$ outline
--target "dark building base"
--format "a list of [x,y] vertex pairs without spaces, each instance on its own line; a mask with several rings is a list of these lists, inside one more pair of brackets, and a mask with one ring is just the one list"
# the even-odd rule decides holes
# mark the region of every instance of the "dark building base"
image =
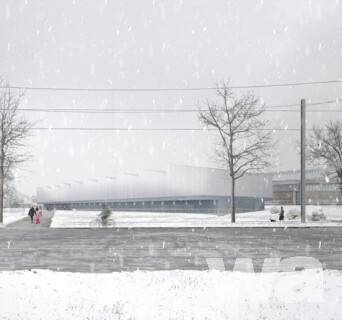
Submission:
[[[218,214],[222,215],[230,213],[230,205],[231,197],[184,197],[182,198],[148,199],[124,200],[81,201],[77,201],[65,203],[43,203],[45,208],[53,206],[56,210],[73,210],[71,209],[90,211],[97,210],[101,210],[104,204],[107,204],[113,211],[150,212],[188,213],[199,213]],[[235,197],[235,203],[236,213],[258,211],[264,210],[264,200],[268,200],[260,197]]]

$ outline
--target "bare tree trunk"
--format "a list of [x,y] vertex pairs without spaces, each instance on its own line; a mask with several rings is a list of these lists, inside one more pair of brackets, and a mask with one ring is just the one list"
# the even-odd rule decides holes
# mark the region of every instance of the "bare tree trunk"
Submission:
[[235,221],[235,181],[234,177],[231,177],[231,222],[234,223]]
[[[5,180],[4,173],[4,118],[2,114],[2,109],[1,112],[1,118],[0,129],[1,139],[0,144],[1,142],[0,149],[0,223],[3,223],[3,213],[4,193],[4,184]],[[4,106],[0,106],[1,109]]]
[[272,138],[273,140],[272,131],[264,130],[270,121],[263,119],[265,108],[253,93],[247,93],[236,96],[231,90],[228,83],[223,82],[220,86],[217,84],[217,100],[206,100],[204,103],[204,108],[199,105],[199,118],[202,124],[206,127],[212,128],[217,130],[217,141],[214,146],[215,159],[228,170],[231,178],[231,222],[235,223],[235,181],[243,176],[248,172],[259,172],[263,171],[270,166],[269,156],[272,154],[271,150],[273,147]]
[[33,126],[33,123],[28,122],[18,110],[23,94],[24,93],[12,94],[9,83],[0,78],[0,222],[3,223],[3,208],[6,189],[6,183],[12,179],[14,168],[20,168],[21,164],[30,159],[30,154],[24,151],[27,146],[24,141],[29,135],[30,130]]
[[336,170],[338,178],[338,181],[340,189],[341,195],[342,193],[342,168],[340,168]]
[[4,193],[4,178],[3,167],[1,164],[0,169],[0,223],[3,223],[3,211]]
[[[4,184],[5,180],[4,173],[4,135],[2,129],[1,131],[1,137],[0,156],[0,223],[3,223],[3,212],[4,194]],[[1,122],[1,129],[3,128],[3,124]]]

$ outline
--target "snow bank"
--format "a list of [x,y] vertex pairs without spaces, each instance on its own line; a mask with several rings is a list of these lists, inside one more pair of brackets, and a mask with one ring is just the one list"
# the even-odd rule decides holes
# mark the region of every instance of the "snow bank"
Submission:
[[[202,227],[209,225],[220,226],[225,220],[230,219],[226,216],[218,216],[207,214],[196,214],[174,213],[141,212],[122,212],[114,212],[111,217],[115,222],[115,227],[183,227],[193,226]],[[91,220],[96,218],[100,213],[100,211],[56,211],[50,227],[58,228],[59,227],[89,227]]]
[[[240,213],[236,214],[236,224],[230,224],[230,215],[219,216],[211,214],[168,213],[148,212],[125,212],[119,211],[112,214],[113,219],[116,227],[140,228],[145,227],[172,227],[176,228],[183,227],[227,227],[231,226],[236,227],[279,227],[294,226],[298,227],[319,226],[342,226],[342,206],[331,206],[327,207],[322,207],[327,216],[327,221],[323,222],[308,222],[302,225],[299,218],[294,220],[289,220],[282,222],[270,222],[270,216],[269,207],[264,211],[260,211],[245,213]],[[50,227],[55,228],[88,228],[90,225],[90,221],[96,218],[100,211],[56,211]],[[307,216],[320,207],[318,206],[307,206],[306,210]],[[285,216],[287,211],[294,207],[298,208],[300,206],[285,206]],[[337,221],[332,223],[332,218]]]
[[[342,295],[342,273],[338,271],[307,270],[293,273],[265,273],[258,274],[221,271],[183,271],[127,272],[107,274],[87,274],[54,272],[46,270],[35,270],[31,271],[0,271],[0,299],[1,319],[142,319],[254,319],[342,319],[341,299]],[[321,283],[311,280],[319,273],[321,277]],[[297,285],[286,285],[295,276]],[[311,295],[316,289],[320,295],[316,296]]]
[[4,208],[3,217],[4,217],[4,221],[3,226],[7,225],[8,224],[22,219],[26,217],[29,210],[29,208]]

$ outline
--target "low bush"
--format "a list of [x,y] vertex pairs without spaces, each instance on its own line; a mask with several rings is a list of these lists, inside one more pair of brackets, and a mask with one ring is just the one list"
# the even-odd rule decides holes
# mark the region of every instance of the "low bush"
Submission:
[[319,209],[312,212],[311,216],[308,216],[308,220],[313,221],[325,221],[326,219],[326,214],[325,216],[324,212],[322,208]]
[[269,210],[271,214],[279,214],[280,212],[280,211],[279,207],[274,206],[269,209]]
[[298,216],[299,218],[300,212],[298,209],[294,208],[293,208],[289,210],[288,211],[286,214],[287,219],[289,220],[293,220],[297,218]]

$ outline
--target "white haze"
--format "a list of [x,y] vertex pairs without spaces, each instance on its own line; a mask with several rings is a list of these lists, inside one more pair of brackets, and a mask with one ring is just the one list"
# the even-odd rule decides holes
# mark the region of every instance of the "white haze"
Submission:
[[[0,75],[14,86],[83,88],[184,88],[213,86],[220,79],[230,79],[233,86],[289,83],[334,80],[341,78],[342,52],[342,11],[340,0],[292,1],[121,1],[5,1],[0,3]],[[18,172],[18,187],[23,192],[34,193],[36,187],[69,181],[113,175],[125,171],[135,171],[143,168],[164,169],[167,163],[214,166],[210,158],[213,136],[207,132],[175,131],[39,131],[27,142],[31,147],[32,159],[24,171]],[[22,108],[163,109],[195,109],[198,101],[215,97],[212,91],[115,92],[39,91],[28,90]],[[30,120],[40,120],[39,127],[85,127],[196,128],[200,127],[195,113],[157,114],[117,114],[113,115],[24,112]],[[313,86],[299,86],[257,89],[255,93],[269,106],[300,103],[302,98],[315,102],[342,98],[341,84],[324,84]],[[296,146],[300,131],[286,131],[285,128],[299,128],[299,113],[287,112],[267,112],[272,126],[285,129],[274,134],[280,156],[274,159],[278,169],[300,168]],[[308,113],[307,128],[335,119],[340,113]],[[315,109],[341,109],[341,104],[328,104]]]

